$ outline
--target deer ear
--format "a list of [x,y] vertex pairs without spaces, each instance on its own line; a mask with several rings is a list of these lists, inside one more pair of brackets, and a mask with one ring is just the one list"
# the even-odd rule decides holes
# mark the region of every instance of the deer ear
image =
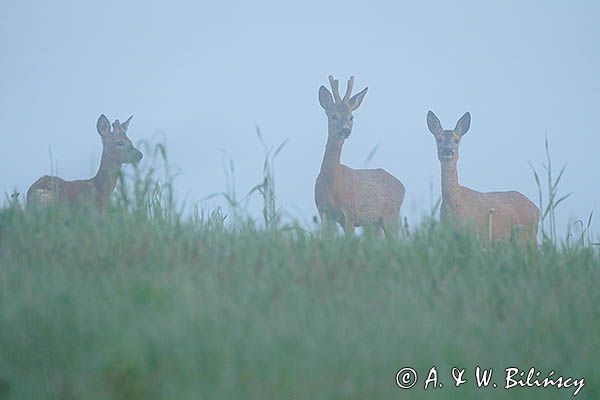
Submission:
[[133,115],[132,115],[124,122],[120,124],[123,131],[126,132],[127,132],[129,123],[133,117]]
[[97,122],[97,130],[100,136],[105,137],[103,136],[107,136],[111,134],[111,128],[110,123],[106,116],[103,114],[101,114]]
[[430,131],[433,135],[437,135],[441,134],[443,130],[440,122],[438,118],[432,111],[428,111],[427,118],[427,124]]
[[322,85],[319,89],[319,102],[321,106],[325,111],[329,111],[333,106],[334,102],[332,96],[332,95],[326,87]]
[[458,135],[462,136],[467,133],[470,127],[471,119],[470,113],[466,112],[458,121],[454,130]]
[[351,97],[348,101],[349,106],[352,111],[356,110],[361,104],[368,90],[367,86],[365,89]]

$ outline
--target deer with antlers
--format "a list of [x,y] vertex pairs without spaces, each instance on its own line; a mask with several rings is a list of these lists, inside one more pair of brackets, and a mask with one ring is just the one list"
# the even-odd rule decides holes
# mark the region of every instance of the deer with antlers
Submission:
[[357,227],[374,226],[377,231],[383,230],[387,236],[397,234],[400,224],[399,212],[406,190],[401,182],[383,169],[352,169],[340,163],[342,146],[351,133],[353,125],[353,113],[361,104],[367,92],[368,87],[351,97],[355,77],[349,78],[345,95],[341,97],[339,91],[339,82],[329,75],[329,80],[333,94],[323,85],[319,90],[319,101],[328,118],[328,137],[320,172],[315,183],[315,202],[322,220],[330,220],[338,222],[348,235]]
[[44,205],[58,202],[62,202],[72,205],[90,205],[103,212],[106,208],[117,181],[122,164],[139,162],[144,155],[137,149],[133,145],[127,134],[129,123],[132,117],[128,118],[124,123],[120,123],[118,119],[113,122],[111,132],[111,124],[103,113],[97,121],[97,130],[102,140],[103,150],[99,170],[92,179],[67,181],[55,176],[43,176],[30,186],[27,193],[27,205]]
[[437,143],[437,152],[441,167],[441,180],[442,194],[441,217],[443,222],[455,227],[468,228],[474,229],[477,234],[490,242],[507,241],[516,233],[520,242],[525,243],[530,240],[535,242],[540,215],[538,207],[524,195],[516,191],[494,192],[482,193],[459,185],[457,171],[458,152],[460,141],[470,128],[471,117],[468,112],[461,117],[453,130],[443,130],[440,121],[433,112],[429,111],[427,115],[427,124]]

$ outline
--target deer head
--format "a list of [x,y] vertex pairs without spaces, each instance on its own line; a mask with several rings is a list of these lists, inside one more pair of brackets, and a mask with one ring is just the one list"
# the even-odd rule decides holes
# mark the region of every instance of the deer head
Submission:
[[353,76],[348,80],[346,92],[343,98],[339,94],[339,82],[330,75],[329,80],[332,89],[333,95],[325,86],[321,86],[319,90],[319,100],[320,104],[325,111],[328,118],[328,129],[330,138],[334,138],[344,140],[350,136],[353,124],[353,117],[352,113],[359,107],[363,100],[368,88],[363,89],[362,91],[350,97],[352,91],[354,80]]
[[112,125],[112,131],[109,121],[103,113],[97,121],[97,130],[102,139],[103,147],[103,153],[113,161],[119,164],[128,163],[132,164],[138,162],[142,159],[143,155],[139,150],[134,147],[131,141],[127,136],[128,125],[133,116],[129,117],[124,123],[120,123],[117,118]]
[[435,137],[437,144],[437,148],[438,158],[442,163],[447,162],[457,162],[459,155],[459,146],[461,138],[469,130],[471,119],[470,113],[466,112],[458,121],[454,129],[452,130],[443,130],[440,122],[436,115],[430,110],[427,115],[427,124],[430,131]]

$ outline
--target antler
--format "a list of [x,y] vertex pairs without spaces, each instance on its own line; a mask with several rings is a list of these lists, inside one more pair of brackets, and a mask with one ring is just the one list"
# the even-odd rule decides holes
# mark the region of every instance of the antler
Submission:
[[114,119],[116,120],[112,123],[113,133],[119,129],[120,129],[121,125],[119,121],[119,119]]
[[121,124],[122,129],[127,132],[129,123],[133,117],[133,115],[131,115],[126,121]]
[[354,80],[354,76],[351,76],[347,84],[347,88],[346,92],[342,101],[346,103],[349,99],[351,95],[353,87]]
[[339,92],[339,82],[336,78],[334,81],[333,75],[329,75],[329,81],[332,88],[332,90],[335,102],[338,103],[342,100],[341,99]]
[[133,117],[133,115],[132,114],[125,122],[121,123],[120,123],[119,119],[117,119],[112,123],[113,133],[114,134],[123,134],[127,132],[129,123]]

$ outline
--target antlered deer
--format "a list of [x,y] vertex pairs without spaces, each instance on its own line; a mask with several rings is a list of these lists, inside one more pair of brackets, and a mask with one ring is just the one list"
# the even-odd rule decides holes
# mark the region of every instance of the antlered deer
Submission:
[[525,196],[517,191],[496,192],[482,193],[459,185],[457,171],[458,151],[461,138],[469,129],[472,116],[467,112],[461,117],[453,130],[443,130],[439,120],[430,110],[427,115],[427,124],[437,143],[437,152],[441,167],[441,180],[442,194],[441,217],[443,222],[448,223],[455,227],[465,227],[474,229],[478,235],[487,239],[491,242],[509,240],[515,231],[519,234],[519,240],[524,243],[530,240],[535,242],[540,214],[538,207]]
[[315,202],[322,220],[330,219],[341,224],[347,233],[353,233],[354,227],[365,226],[375,226],[377,230],[383,229],[387,236],[395,235],[399,228],[399,214],[405,191],[404,184],[383,169],[352,169],[340,163],[341,152],[344,141],[350,136],[353,124],[353,112],[361,105],[368,87],[351,97],[354,77],[349,78],[346,93],[342,99],[339,93],[339,82],[328,76],[334,96],[322,85],[319,90],[319,101],[328,118],[328,138],[320,172],[315,185]]
[[63,202],[69,204],[90,205],[104,212],[115,187],[122,163],[136,163],[142,159],[143,155],[139,150],[134,147],[127,135],[128,126],[132,116],[121,124],[118,119],[112,124],[112,130],[108,119],[102,113],[97,122],[97,130],[102,139],[103,149],[100,167],[97,173],[92,179],[67,181],[55,176],[44,176],[40,178],[27,190],[27,205],[44,204]]

